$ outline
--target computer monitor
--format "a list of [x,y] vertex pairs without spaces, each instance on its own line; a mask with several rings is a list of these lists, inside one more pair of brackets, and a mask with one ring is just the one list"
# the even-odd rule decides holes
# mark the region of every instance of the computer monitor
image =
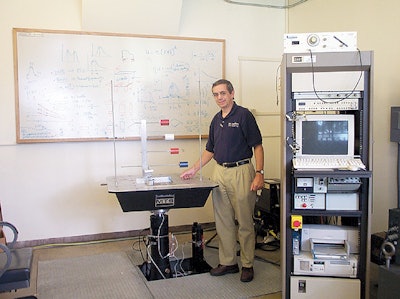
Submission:
[[296,156],[319,156],[350,157],[354,157],[355,126],[354,128],[354,115],[346,114],[306,114],[296,119],[295,134],[295,140],[299,150],[296,154]]

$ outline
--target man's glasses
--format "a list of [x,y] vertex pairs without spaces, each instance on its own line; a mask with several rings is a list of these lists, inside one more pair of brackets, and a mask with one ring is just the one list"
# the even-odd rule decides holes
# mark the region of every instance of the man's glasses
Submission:
[[229,92],[225,91],[222,91],[218,93],[217,92],[213,93],[214,98],[215,97],[218,97],[220,94],[220,96],[224,96]]

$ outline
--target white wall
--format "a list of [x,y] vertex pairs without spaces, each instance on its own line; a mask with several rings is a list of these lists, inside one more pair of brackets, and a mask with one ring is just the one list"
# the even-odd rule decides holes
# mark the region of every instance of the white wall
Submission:
[[[113,147],[111,142],[86,142],[27,144],[15,144],[14,76],[12,34],[12,27],[26,28],[115,32],[215,38],[226,38],[226,75],[235,85],[237,94],[247,98],[237,98],[238,103],[250,103],[256,111],[263,108],[257,117],[262,125],[267,157],[265,168],[268,176],[279,177],[279,164],[274,164],[279,158],[279,143],[270,127],[276,127],[265,114],[276,111],[274,88],[270,80],[252,80],[260,77],[260,71],[273,78],[272,71],[281,57],[285,18],[284,10],[231,5],[221,0],[156,0],[68,0],[0,0],[0,64],[2,68],[0,80],[0,200],[4,219],[17,225],[20,232],[20,241],[76,236],[141,229],[149,226],[149,212],[123,213],[114,195],[107,193],[106,187],[101,186],[107,176],[113,175]],[[169,221],[171,226],[189,224],[194,221],[203,222],[213,221],[212,203],[209,199],[204,208],[173,210],[169,212]],[[117,144],[118,158],[122,166],[140,163],[140,142],[122,142]],[[199,157],[199,145],[197,140],[177,140],[175,145],[186,150],[182,159],[192,163]],[[172,145],[162,141],[151,141],[148,148]],[[157,169],[165,173],[180,172],[180,169]],[[211,164],[202,171],[207,177],[213,168]],[[259,107],[251,96],[261,103]],[[253,66],[258,72],[251,73]],[[129,169],[124,171],[141,171]]]

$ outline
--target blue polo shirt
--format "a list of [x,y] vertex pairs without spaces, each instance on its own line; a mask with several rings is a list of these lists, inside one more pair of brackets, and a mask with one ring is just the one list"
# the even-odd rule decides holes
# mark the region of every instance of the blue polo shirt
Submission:
[[259,128],[253,115],[248,109],[238,105],[234,102],[232,109],[228,115],[224,118],[222,116],[222,111],[218,112],[214,117],[211,122],[209,130],[209,137],[206,146],[207,151],[214,153],[214,159],[219,163],[234,162],[253,157],[253,152],[252,148],[262,143],[262,137]]

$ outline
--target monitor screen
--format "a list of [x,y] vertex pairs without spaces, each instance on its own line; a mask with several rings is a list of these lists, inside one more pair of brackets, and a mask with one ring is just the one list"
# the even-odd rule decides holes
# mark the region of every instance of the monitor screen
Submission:
[[330,114],[319,115],[310,114],[304,116],[296,121],[296,142],[299,148],[297,155],[308,156],[354,156],[354,115]]

